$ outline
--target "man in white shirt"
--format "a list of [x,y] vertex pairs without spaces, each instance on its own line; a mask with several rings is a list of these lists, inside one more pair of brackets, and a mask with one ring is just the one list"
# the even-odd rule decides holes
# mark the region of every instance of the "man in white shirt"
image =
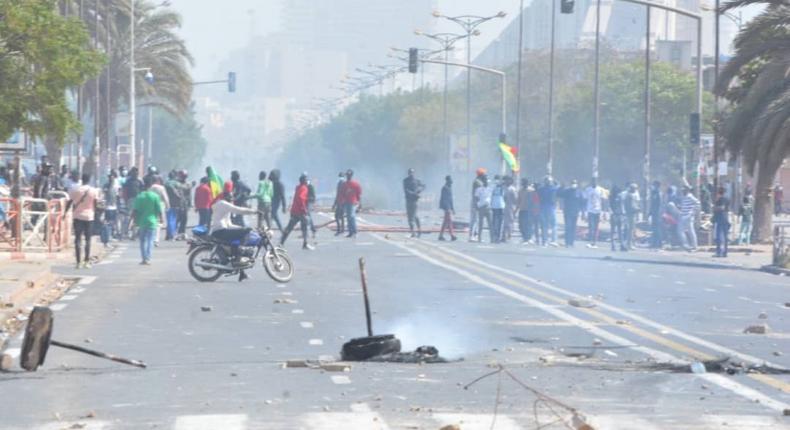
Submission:
[[[154,183],[151,187],[151,191],[157,194],[162,202],[163,206],[163,219],[167,219],[166,215],[170,208],[170,204],[166,189],[163,184],[163,179],[158,175],[154,175]],[[154,243],[157,248],[159,245],[162,227],[161,222],[157,228]]]
[[586,208],[588,227],[588,240],[589,242],[588,247],[593,248],[597,248],[597,241],[599,234],[600,217],[602,212],[603,202],[606,193],[605,189],[597,185],[597,178],[592,178],[589,186],[583,191],[583,197],[586,201]]
[[482,184],[475,190],[475,197],[477,208],[478,217],[477,222],[478,242],[482,242],[482,233],[486,220],[490,233],[492,243],[494,239],[494,231],[492,225],[492,217],[491,208],[493,189],[489,184],[487,176],[483,175],[480,179]]

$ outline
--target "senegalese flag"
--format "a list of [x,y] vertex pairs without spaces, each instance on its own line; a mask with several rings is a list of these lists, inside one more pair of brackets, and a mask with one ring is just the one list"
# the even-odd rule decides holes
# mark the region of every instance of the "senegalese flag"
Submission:
[[221,178],[210,165],[207,169],[207,176],[209,180],[209,184],[211,191],[211,196],[213,200],[223,192],[223,186],[224,182]]
[[516,148],[510,146],[500,141],[499,146],[503,158],[513,172],[520,172],[520,165],[516,155],[517,155]]

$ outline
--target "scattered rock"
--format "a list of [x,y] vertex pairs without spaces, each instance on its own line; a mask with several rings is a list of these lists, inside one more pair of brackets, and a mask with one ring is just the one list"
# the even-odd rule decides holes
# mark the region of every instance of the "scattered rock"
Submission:
[[309,367],[307,360],[299,359],[290,359],[292,360],[287,360],[284,364],[283,368],[304,368]]
[[96,418],[97,415],[96,414],[94,411],[90,411],[85,415],[79,418],[85,419],[90,418]]
[[332,409],[328,406],[323,406],[323,410],[324,412],[328,412]]
[[568,300],[568,304],[575,307],[584,308],[594,308],[596,305],[593,301],[587,298],[573,298]]
[[93,340],[90,338],[86,338],[85,340],[84,338],[84,343],[89,343],[87,344],[93,343]]
[[332,363],[322,363],[320,366],[322,370],[329,372],[349,372],[353,366],[347,363],[337,362]]
[[276,299],[274,300],[274,304],[295,304],[299,303],[295,300],[285,298],[287,299]]
[[201,311],[204,312],[209,312],[213,311],[213,307],[211,306],[201,306]]
[[461,428],[459,425],[453,424],[452,425],[448,425],[444,426],[439,430],[461,430]]
[[779,357],[783,355],[783,353],[779,351],[774,351],[773,354],[774,356]]
[[747,334],[765,334],[767,333],[769,328],[766,324],[760,324],[758,325],[752,325],[745,328],[743,332]]
[[630,325],[630,322],[626,320],[618,320],[617,319],[616,324],[621,325]]
[[790,408],[787,408],[783,410],[783,415],[786,416],[790,416]]
[[768,319],[768,314],[764,312],[761,312],[758,316],[759,319]]

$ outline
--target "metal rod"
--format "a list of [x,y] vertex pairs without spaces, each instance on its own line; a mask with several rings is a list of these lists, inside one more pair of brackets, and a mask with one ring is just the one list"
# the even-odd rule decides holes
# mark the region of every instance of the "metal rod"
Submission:
[[130,43],[130,125],[129,135],[130,151],[131,157],[130,166],[137,166],[136,153],[136,93],[135,70],[135,26],[136,22],[135,15],[135,4],[136,0],[131,0],[130,3],[131,12],[130,17],[130,32],[131,34]]
[[[444,64],[444,77],[443,100],[443,136],[445,148],[448,159],[448,168],[447,173],[449,174],[452,168],[452,164],[450,150],[450,140],[448,134],[448,65]],[[445,44],[444,48],[445,62],[449,62],[449,47]]]
[[[466,174],[469,178],[471,174],[471,157],[472,153],[471,140],[471,69],[467,69],[466,101],[466,123],[467,145],[467,169]],[[467,64],[471,64],[471,38],[474,31],[467,25]]]
[[373,337],[371,314],[368,294],[367,285],[367,280],[365,266],[365,262],[364,258],[360,258],[359,263],[360,273],[364,299],[366,322],[367,332],[369,337]]
[[[715,19],[714,23],[715,27],[715,45],[714,74],[714,87],[718,84],[718,80],[720,63],[720,15],[719,10],[720,4],[720,0],[715,0]],[[719,159],[719,144],[718,127],[714,126],[713,129],[714,140],[713,145],[714,182],[714,188],[718,193],[719,183],[719,173],[718,169]],[[718,93],[714,91],[714,119],[718,119],[719,105],[719,98]]]
[[85,348],[80,346],[61,342],[53,340],[50,340],[50,345],[59,347],[75,351],[80,352],[100,358],[102,358],[140,368],[147,368],[147,365],[141,361],[128,359]]

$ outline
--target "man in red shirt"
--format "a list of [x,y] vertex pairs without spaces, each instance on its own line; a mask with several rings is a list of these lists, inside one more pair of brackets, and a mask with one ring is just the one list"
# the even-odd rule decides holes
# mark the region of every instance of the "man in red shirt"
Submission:
[[355,217],[358,207],[361,207],[361,198],[362,190],[360,185],[353,177],[354,171],[350,169],[346,173],[346,180],[343,186],[343,190],[342,194],[343,200],[343,205],[347,220],[348,234],[346,237],[352,238],[356,236],[357,232],[356,218]]
[[310,250],[314,249],[308,242],[308,198],[309,194],[308,183],[308,179],[306,175],[301,175],[299,179],[299,185],[296,187],[290,212],[291,218],[283,233],[280,244],[283,245],[298,222],[303,235],[303,249]]
[[201,179],[201,184],[196,188],[194,198],[195,208],[199,215],[199,225],[209,227],[211,223],[211,206],[212,202],[211,195],[211,189],[209,184],[209,180],[206,176]]

